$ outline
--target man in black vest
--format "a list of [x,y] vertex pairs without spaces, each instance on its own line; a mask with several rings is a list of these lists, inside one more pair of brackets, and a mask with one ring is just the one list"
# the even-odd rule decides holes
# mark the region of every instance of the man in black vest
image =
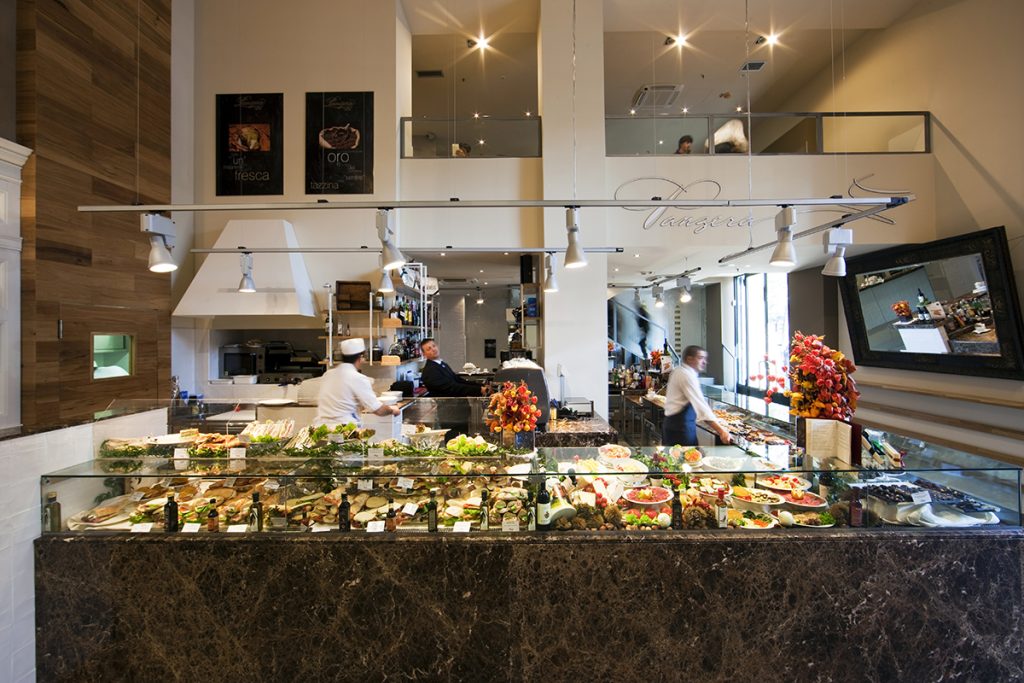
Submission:
[[423,356],[427,359],[422,370],[421,380],[429,392],[430,397],[457,397],[480,396],[486,395],[486,390],[483,386],[466,380],[456,374],[440,357],[439,347],[433,338],[425,338],[419,343]]

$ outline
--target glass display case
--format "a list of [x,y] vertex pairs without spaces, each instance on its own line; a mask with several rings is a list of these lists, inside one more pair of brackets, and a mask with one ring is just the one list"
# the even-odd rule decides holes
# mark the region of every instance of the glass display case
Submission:
[[677,529],[877,526],[972,527],[1020,524],[1021,469],[1003,466],[971,467],[916,467],[899,470],[832,469],[828,463],[812,462],[791,471],[731,446],[700,448],[629,448],[622,446],[553,448],[518,454],[472,438],[461,439],[449,450],[392,444],[378,445],[354,438],[272,456],[247,457],[244,450],[228,451],[224,457],[201,457],[196,449],[181,448],[167,456],[122,452],[42,476],[43,532],[159,533],[362,532],[515,532],[582,529],[612,531]]

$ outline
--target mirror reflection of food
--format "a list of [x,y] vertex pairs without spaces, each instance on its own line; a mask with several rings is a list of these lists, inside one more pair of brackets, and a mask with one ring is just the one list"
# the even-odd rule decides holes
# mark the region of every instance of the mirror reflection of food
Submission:
[[326,128],[320,131],[319,138],[319,143],[322,148],[327,149],[355,149],[358,147],[361,137],[360,131],[349,124]]
[[242,152],[269,151],[270,147],[269,124],[232,124],[229,128],[229,147],[231,152]]

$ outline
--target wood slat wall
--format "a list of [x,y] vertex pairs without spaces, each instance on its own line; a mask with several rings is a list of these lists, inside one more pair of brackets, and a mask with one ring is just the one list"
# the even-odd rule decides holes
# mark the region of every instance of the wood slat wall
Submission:
[[[24,244],[22,267],[22,418],[27,427],[49,426],[88,417],[114,400],[169,398],[170,354],[170,277],[148,272],[148,243],[135,216],[112,214],[80,214],[75,208],[81,204],[170,202],[170,56],[171,0],[17,0],[17,141],[35,150],[23,176],[22,225]],[[135,374],[126,378],[92,380],[91,333],[119,332],[135,334]],[[58,320],[64,320],[64,337],[58,340]]]

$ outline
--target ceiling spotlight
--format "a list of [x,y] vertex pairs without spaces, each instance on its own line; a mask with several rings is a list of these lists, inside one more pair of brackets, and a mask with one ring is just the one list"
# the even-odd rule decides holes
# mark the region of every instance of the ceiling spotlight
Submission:
[[663,294],[663,288],[657,285],[652,287],[652,294],[654,298],[654,304],[656,308],[660,308],[664,307]]
[[680,296],[680,303],[689,303],[692,299],[692,294],[689,288],[685,288]]
[[170,218],[156,213],[145,213],[140,216],[141,232],[149,234],[151,247],[148,259],[148,267],[151,272],[160,273],[174,272],[178,267],[171,256],[170,251],[173,247],[175,235],[175,224]]
[[683,107],[681,112],[685,114],[688,113],[688,107]]
[[556,254],[549,254],[545,274],[545,284],[544,291],[547,293],[554,293],[559,291],[558,285],[554,270],[556,266]]
[[252,293],[256,292],[256,288],[253,277],[253,255],[249,252],[244,252],[240,258],[241,270],[242,274],[237,292],[244,293]]
[[480,38],[474,39],[471,38],[466,40],[467,47],[471,49],[476,48],[481,50],[485,50],[489,45],[489,38],[482,36],[478,37]]
[[478,286],[477,291],[477,295],[476,304],[483,304],[484,302],[484,298],[481,290]]
[[775,46],[778,42],[778,35],[773,33],[765,37],[765,42],[770,46]]
[[795,211],[792,206],[783,206],[775,218],[778,242],[772,255],[770,262],[771,266],[792,267],[796,265],[797,261],[793,238],[792,229],[796,222]]
[[388,271],[396,269],[407,263],[407,259],[400,251],[393,240],[395,235],[392,212],[387,209],[378,209],[376,216],[376,225],[380,241],[382,246],[383,270]]
[[664,42],[665,45],[669,46],[674,45],[681,48],[686,45],[686,36],[680,34],[676,36],[667,36]]
[[741,112],[742,110],[742,106],[737,106],[736,109],[737,112]]
[[845,249],[847,245],[852,244],[852,229],[833,228],[826,231],[823,236],[823,245],[826,254],[830,255],[822,271],[822,275],[833,277],[846,277]]
[[677,287],[681,290],[680,299],[679,299],[681,303],[689,303],[692,299],[692,291],[691,293],[692,284],[690,278],[685,276],[677,278],[676,283]]
[[579,207],[566,207],[566,224],[568,243],[564,264],[565,268],[578,268],[587,266],[587,261],[584,249],[579,245],[578,235],[580,230],[579,225]]
[[630,109],[629,112],[630,115],[634,115],[636,114],[636,110],[634,109]]

